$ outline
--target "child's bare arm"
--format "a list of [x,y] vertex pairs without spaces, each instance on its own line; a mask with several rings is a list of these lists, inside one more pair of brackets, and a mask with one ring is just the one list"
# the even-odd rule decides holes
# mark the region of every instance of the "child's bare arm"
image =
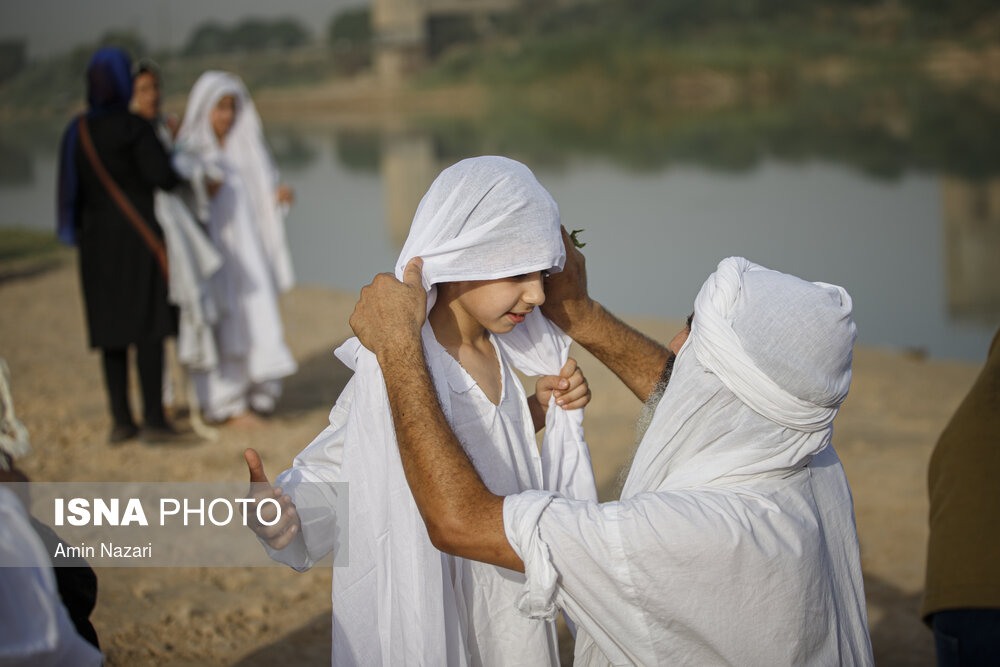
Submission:
[[563,227],[563,238],[566,251],[566,262],[562,272],[552,274],[545,281],[546,301],[541,307],[544,314],[615,373],[641,400],[645,401],[653,389],[671,353],[668,348],[645,336],[615,317],[588,296],[585,260]]
[[536,393],[528,399],[528,403],[534,427],[536,432],[544,428],[550,397],[554,395],[556,399],[556,404],[562,409],[571,410],[585,407],[591,401],[591,392],[587,381],[575,359],[570,358],[561,370],[559,375],[543,376],[536,381]]

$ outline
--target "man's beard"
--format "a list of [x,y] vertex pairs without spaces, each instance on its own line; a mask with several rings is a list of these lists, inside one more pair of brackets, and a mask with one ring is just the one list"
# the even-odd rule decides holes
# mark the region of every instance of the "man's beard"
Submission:
[[626,462],[619,471],[614,491],[614,497],[619,498],[628,476],[640,443],[649,427],[658,405],[664,394],[671,377],[676,357],[672,353],[667,361],[658,381],[644,404],[636,425],[636,436],[633,448]]

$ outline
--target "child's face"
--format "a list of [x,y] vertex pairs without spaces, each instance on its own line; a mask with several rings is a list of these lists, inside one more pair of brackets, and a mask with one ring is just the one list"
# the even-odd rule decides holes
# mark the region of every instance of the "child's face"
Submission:
[[214,108],[210,111],[210,122],[212,129],[220,143],[224,142],[226,136],[235,122],[237,110],[236,105],[236,98],[232,95],[224,95],[218,102]]
[[468,315],[492,333],[505,333],[510,331],[518,324],[524,321],[526,314],[545,301],[543,278],[543,272],[538,271],[528,274],[491,280],[467,281],[456,284],[458,294],[456,301]]

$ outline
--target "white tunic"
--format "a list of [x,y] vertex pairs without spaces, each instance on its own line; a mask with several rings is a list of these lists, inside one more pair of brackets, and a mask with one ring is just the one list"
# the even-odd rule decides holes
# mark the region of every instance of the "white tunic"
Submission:
[[218,367],[208,372],[193,373],[201,404],[208,418],[219,420],[240,414],[259,391],[265,401],[263,412],[274,406],[266,403],[266,396],[275,401],[280,390],[274,382],[295,372],[297,366],[284,340],[278,300],[278,288],[270,271],[260,235],[252,216],[249,195],[239,169],[223,158],[217,164],[225,171],[225,179],[210,205],[209,235],[222,258],[222,267],[210,280],[223,305],[215,331],[219,355]]
[[574,665],[589,667],[612,665],[872,665],[852,505],[843,470],[831,446],[791,478],[755,482],[742,489],[707,489],[679,492],[645,492],[619,502],[601,504],[570,500],[539,490],[506,497],[503,516],[508,540],[525,562],[529,583],[551,582],[555,589],[554,603],[571,615],[578,626]]
[[[206,364],[193,376],[203,411],[211,420],[221,420],[244,413],[250,406],[261,412],[271,412],[280,393],[281,378],[296,372],[297,366],[284,340],[278,302],[278,293],[291,287],[294,280],[285,232],[284,217],[276,200],[277,176],[256,109],[242,81],[233,74],[209,70],[201,75],[192,89],[177,140],[178,151],[195,157],[207,171],[222,176],[222,185],[209,204],[209,235],[222,259],[222,268],[212,276],[212,286],[219,303],[220,316],[214,328],[219,360],[216,368]],[[211,112],[225,95],[235,98],[236,118],[221,145],[211,124]]]
[[[273,558],[301,569],[310,566],[349,534],[349,567],[334,567],[333,663],[337,665],[548,665],[557,662],[552,624],[520,618],[514,608],[524,577],[514,572],[452,558],[433,548],[403,471],[382,371],[375,356],[351,338],[335,353],[355,374],[330,413],[330,425],[277,481],[293,497],[304,525],[299,537],[279,553],[269,550]],[[514,330],[493,339],[502,363],[503,399],[499,407],[490,403],[471,379],[439,345],[426,321],[422,332],[428,367],[442,410],[489,487],[501,495],[531,488],[547,488],[575,498],[597,498],[582,422],[582,410],[548,409],[542,453],[538,453],[523,388],[510,372],[510,366],[532,376],[557,374],[567,361],[570,339],[536,309]],[[489,156],[465,160],[443,171],[422,200],[395,268],[398,279],[408,260],[418,255],[424,260],[422,278],[431,309],[439,282],[487,280],[562,268],[564,253],[556,204],[525,166],[505,158]],[[329,482],[348,483],[350,525],[346,532],[340,517],[330,517],[337,491]]]
[[[425,337],[429,363],[444,368],[450,395],[449,423],[490,491],[503,496],[541,487],[542,469],[525,392],[496,342],[491,339],[501,363],[502,391],[499,405],[494,405],[466,371],[431,337]],[[525,618],[516,610],[516,602],[526,578],[516,571],[442,554],[451,581],[440,594],[454,597],[455,626],[449,636],[454,638],[461,656],[455,664],[492,666],[517,665],[553,666],[559,664],[555,622]],[[298,495],[300,488],[308,495],[316,492],[317,484],[300,484],[304,481],[352,481],[341,476],[345,428],[354,401],[353,379],[330,414],[330,424],[295,460],[294,467],[282,473],[275,482],[294,498],[297,507],[324,501]],[[304,525],[300,539],[282,551],[268,550],[272,557],[297,569],[306,569],[327,554],[333,545],[329,524]],[[334,632],[334,664],[367,663],[363,657],[337,658],[337,636]],[[337,571],[336,567],[333,598],[336,616],[339,607]],[[351,567],[364,567],[365,563],[352,563]],[[403,657],[391,656],[395,662]]]
[[[491,493],[504,496],[530,489],[542,488],[542,472],[530,414],[523,388],[494,342],[502,370],[502,388],[500,405],[494,405],[461,365],[435,341],[435,346],[429,346],[428,354],[437,354],[446,368],[451,392],[451,427]],[[453,580],[458,602],[459,618],[467,643],[471,665],[558,665],[555,622],[524,618],[517,612],[516,601],[525,582],[524,574],[487,564],[449,556],[453,564]]]

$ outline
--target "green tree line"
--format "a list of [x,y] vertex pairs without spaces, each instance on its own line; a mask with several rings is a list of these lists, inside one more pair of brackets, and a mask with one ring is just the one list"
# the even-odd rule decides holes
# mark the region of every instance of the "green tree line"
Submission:
[[67,52],[33,62],[27,61],[25,40],[0,40],[0,106],[18,109],[47,109],[56,113],[79,104],[83,98],[85,68],[93,51],[100,47],[112,45],[125,49],[135,60],[149,58],[161,65],[167,94],[187,90],[205,67],[219,66],[238,70],[251,87],[310,83],[335,75],[351,74],[370,65],[372,45],[369,10],[365,8],[341,12],[332,17],[323,36],[326,48],[314,49],[305,55],[297,55],[314,40],[298,19],[283,17],[271,19],[247,18],[230,25],[208,22],[196,26],[179,49],[154,51],[138,33],[132,30],[111,29],[95,42],[79,45]]

